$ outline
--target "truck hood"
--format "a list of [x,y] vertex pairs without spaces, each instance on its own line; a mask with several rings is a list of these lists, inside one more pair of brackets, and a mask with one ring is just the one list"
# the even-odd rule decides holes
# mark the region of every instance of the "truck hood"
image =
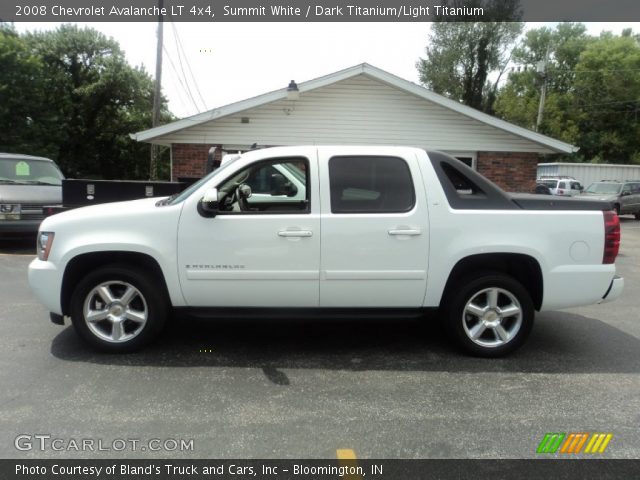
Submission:
[[55,231],[58,226],[70,224],[82,223],[88,225],[112,219],[116,220],[139,219],[146,218],[159,209],[155,204],[161,198],[146,198],[144,199],[120,202],[107,203],[78,208],[63,212],[46,218],[42,223],[40,229]]
[[51,205],[62,203],[62,190],[61,186],[50,185],[37,185],[31,184],[27,185],[13,184],[2,184],[0,187],[0,203],[15,203],[38,204],[49,204]]

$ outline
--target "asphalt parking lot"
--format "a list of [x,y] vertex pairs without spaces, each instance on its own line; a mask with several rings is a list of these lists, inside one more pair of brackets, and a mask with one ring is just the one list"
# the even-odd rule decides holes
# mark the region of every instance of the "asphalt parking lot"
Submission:
[[[335,458],[337,449],[353,449],[360,458],[535,458],[538,445],[546,432],[609,432],[614,435],[602,458],[640,458],[640,222],[623,216],[621,253],[616,264],[626,283],[624,295],[614,303],[538,315],[534,331],[524,348],[506,359],[488,360],[465,357],[450,347],[436,327],[409,321],[345,322],[174,322],[158,343],[139,354],[119,356],[93,353],[77,338],[71,327],[50,324],[46,310],[36,302],[27,286],[26,269],[33,256],[33,241],[0,243],[0,458],[115,458],[114,451],[79,451],[65,449],[70,439],[93,439],[110,448],[116,439],[161,440],[193,440],[192,451],[121,451],[116,457],[269,458]],[[40,434],[62,439],[63,451],[40,450],[36,441],[30,450],[15,449],[16,436]]]

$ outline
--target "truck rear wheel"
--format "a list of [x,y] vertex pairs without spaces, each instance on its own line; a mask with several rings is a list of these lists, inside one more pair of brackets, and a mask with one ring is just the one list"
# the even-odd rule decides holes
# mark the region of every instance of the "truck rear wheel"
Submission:
[[168,303],[157,284],[147,273],[129,266],[115,264],[102,267],[89,274],[78,284],[71,298],[71,316],[74,327],[79,335],[94,348],[105,352],[120,353],[132,352],[142,348],[155,338],[162,329],[167,317]]
[[447,330],[461,348],[472,355],[484,357],[497,357],[505,355],[519,348],[527,338],[533,325],[534,309],[530,296],[524,287],[510,276],[500,273],[485,272],[467,277],[457,285],[458,289],[447,298]]

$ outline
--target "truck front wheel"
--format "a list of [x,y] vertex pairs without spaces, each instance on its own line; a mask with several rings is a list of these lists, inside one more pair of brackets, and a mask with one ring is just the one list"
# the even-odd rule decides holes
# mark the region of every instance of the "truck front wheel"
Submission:
[[132,352],[140,349],[154,339],[164,326],[168,308],[167,301],[153,279],[144,271],[128,266],[115,264],[101,267],[86,276],[75,289],[71,299],[71,316],[74,327],[79,335],[94,348],[105,352],[120,353]]
[[470,354],[483,357],[497,357],[505,355],[520,347],[528,336],[533,325],[534,309],[530,296],[524,287],[516,280],[505,274],[488,272],[470,276],[464,279],[453,294],[449,296],[446,303],[447,311],[447,329],[457,344]]

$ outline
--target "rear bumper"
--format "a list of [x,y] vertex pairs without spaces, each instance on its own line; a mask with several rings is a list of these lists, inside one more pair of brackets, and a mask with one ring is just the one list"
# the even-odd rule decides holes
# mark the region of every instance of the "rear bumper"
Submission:
[[616,275],[613,279],[607,291],[602,298],[598,303],[606,303],[614,300],[618,298],[621,294],[624,288],[624,278]]

